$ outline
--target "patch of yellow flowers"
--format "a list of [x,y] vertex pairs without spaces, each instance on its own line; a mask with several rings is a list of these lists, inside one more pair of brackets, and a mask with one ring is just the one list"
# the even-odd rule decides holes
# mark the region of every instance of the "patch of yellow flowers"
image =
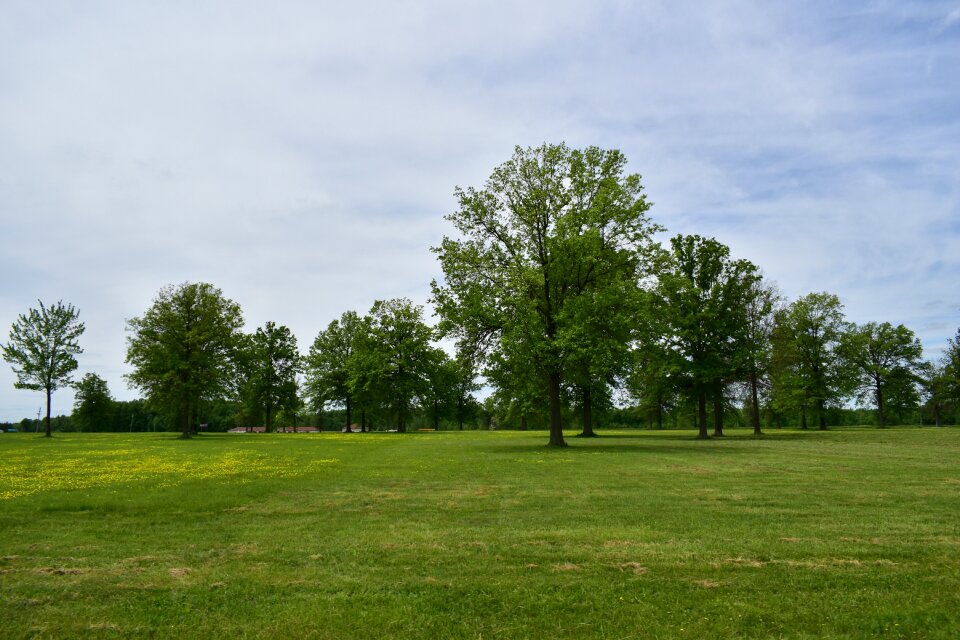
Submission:
[[7,500],[45,491],[80,489],[143,481],[159,487],[169,487],[191,480],[229,479],[234,482],[243,483],[267,477],[293,477],[308,474],[328,465],[338,463],[337,459],[318,459],[306,460],[275,456],[248,450],[235,450],[218,453],[186,454],[169,450],[159,451],[155,447],[142,449],[101,449],[82,455],[75,452],[41,458],[33,455],[6,456],[0,468],[0,500]]

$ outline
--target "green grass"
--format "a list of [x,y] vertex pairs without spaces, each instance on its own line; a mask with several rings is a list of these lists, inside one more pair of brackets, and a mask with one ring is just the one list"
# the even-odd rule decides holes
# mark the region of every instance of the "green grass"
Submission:
[[556,638],[863,637],[960,638],[960,429],[848,429],[825,432],[776,431],[759,439],[737,430],[721,440],[694,441],[692,432],[620,432],[586,440],[571,438],[568,449],[548,450],[544,432],[391,434],[207,435],[184,442],[170,434],[62,435],[49,440],[26,434],[0,436],[0,637]]

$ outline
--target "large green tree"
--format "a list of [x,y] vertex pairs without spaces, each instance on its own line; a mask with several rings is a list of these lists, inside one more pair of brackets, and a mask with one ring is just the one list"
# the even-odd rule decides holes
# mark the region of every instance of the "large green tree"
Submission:
[[870,322],[863,325],[853,327],[845,334],[843,342],[843,355],[852,366],[861,398],[869,398],[878,411],[878,424],[882,427],[886,425],[885,403],[892,397],[905,396],[909,399],[919,382],[922,368],[922,345],[913,332],[902,324],[894,326],[887,322],[880,323]]
[[941,426],[945,414],[953,403],[950,391],[950,381],[945,373],[944,365],[940,362],[924,362],[921,368],[920,375],[920,386],[924,402],[924,407],[929,413],[936,426]]
[[80,431],[106,431],[111,430],[114,405],[106,380],[94,373],[88,373],[74,385],[75,391],[75,401],[72,419]]
[[460,343],[475,345],[479,354],[503,353],[508,360],[533,362],[531,373],[544,381],[550,418],[550,445],[564,446],[561,419],[561,387],[568,370],[569,359],[581,341],[577,339],[587,304],[581,299],[611,283],[636,282],[637,257],[648,247],[655,228],[646,215],[650,206],[642,192],[639,174],[625,175],[626,158],[618,151],[595,148],[572,150],[566,146],[546,144],[536,148],[516,148],[512,159],[496,168],[482,189],[455,189],[459,209],[447,217],[460,236],[446,237],[436,249],[444,275],[444,283],[433,282],[434,300],[445,332],[455,335]]
[[315,406],[319,409],[328,404],[344,407],[347,431],[351,427],[353,418],[354,400],[353,386],[350,378],[350,362],[359,339],[366,329],[363,321],[355,311],[347,311],[318,334],[311,347],[306,360],[306,389]]
[[272,431],[274,415],[281,410],[293,411],[299,404],[297,378],[301,365],[296,338],[287,327],[268,321],[265,326],[256,330],[250,342],[251,353],[249,358],[250,372],[249,382],[252,396],[256,401],[264,414],[266,431]]
[[192,424],[202,402],[226,396],[234,377],[236,348],[243,320],[239,305],[223,296],[221,290],[208,283],[184,283],[164,287],[144,314],[128,321],[129,336],[126,362],[134,368],[127,378],[132,386],[144,391],[152,404],[183,425],[183,437],[190,437]]
[[759,435],[762,431],[760,419],[760,390],[770,371],[772,359],[772,346],[771,339],[775,323],[775,311],[781,300],[781,296],[773,284],[757,278],[746,293],[741,310],[743,314],[743,323],[739,344],[735,345],[737,362],[746,380],[749,390],[750,421],[755,434]]
[[394,416],[398,432],[406,432],[409,418],[416,402],[428,392],[432,352],[430,342],[434,332],[424,323],[422,308],[405,297],[376,302],[371,309],[369,322],[364,324],[368,330],[357,343],[356,348],[350,359],[351,381],[354,395],[360,396],[368,404],[376,404]]
[[731,259],[729,247],[711,238],[679,235],[671,239],[671,250],[662,262],[657,283],[649,298],[651,321],[658,327],[662,342],[661,355],[668,360],[659,368],[685,381],[683,385],[691,391],[697,406],[697,419],[700,438],[707,438],[707,399],[713,397],[715,434],[722,435],[723,385],[736,377],[737,346],[742,345],[745,326],[744,310],[754,291],[759,277],[756,267],[748,261]]
[[17,378],[15,388],[46,392],[45,436],[51,438],[51,398],[54,391],[72,382],[71,374],[79,366],[75,357],[83,351],[78,344],[85,327],[79,320],[79,311],[71,304],[64,304],[60,301],[48,307],[38,300],[39,309],[30,308],[26,314],[21,314],[12,326],[7,343],[0,346],[4,360],[10,363]]
[[784,386],[774,392],[786,407],[792,404],[799,405],[806,427],[806,411],[811,408],[817,412],[820,429],[826,429],[826,408],[843,400],[851,392],[854,381],[847,361],[843,356],[842,340],[849,327],[844,317],[842,304],[836,295],[822,292],[809,294],[793,302],[777,314],[774,332],[775,360],[782,369],[775,374],[774,381]]
[[942,374],[944,378],[944,384],[946,392],[954,401],[960,402],[960,329],[958,329],[956,335],[952,338],[948,339],[948,344],[941,359]]

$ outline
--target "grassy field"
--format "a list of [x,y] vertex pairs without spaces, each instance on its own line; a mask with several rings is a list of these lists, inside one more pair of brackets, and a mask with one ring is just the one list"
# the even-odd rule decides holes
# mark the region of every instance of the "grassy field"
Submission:
[[960,429],[781,431],[759,438],[735,431],[721,440],[694,441],[692,432],[621,432],[590,440],[571,439],[568,449],[546,449],[544,432],[391,434],[207,435],[184,442],[169,434],[61,435],[49,441],[31,434],[0,435],[0,637],[556,638],[863,637],[960,638]]

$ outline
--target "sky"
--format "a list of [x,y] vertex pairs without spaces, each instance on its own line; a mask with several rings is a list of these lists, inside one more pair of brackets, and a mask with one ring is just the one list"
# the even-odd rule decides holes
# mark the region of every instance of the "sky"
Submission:
[[[104,377],[118,400],[138,397],[125,383],[126,321],[145,312],[162,286],[189,281],[211,282],[242,307],[248,331],[270,320],[291,327],[304,353],[320,330],[346,310],[367,311],[375,300],[404,296],[429,309],[430,281],[442,275],[430,248],[454,230],[443,217],[455,210],[454,187],[479,187],[515,148],[551,143],[621,149],[631,172],[641,174],[654,221],[675,233],[713,236],[762,268],[790,300],[817,290],[838,294],[850,321],[905,323],[922,339],[927,357],[937,358],[960,322],[960,2],[696,1],[665,2],[269,2],[76,2],[0,0],[0,342],[5,342],[11,324],[38,301],[73,303],[86,326],[76,379],[89,371]],[[14,389],[11,367],[0,362],[0,422],[36,416],[44,401],[42,393]],[[72,390],[54,393],[53,414],[72,411]]]

